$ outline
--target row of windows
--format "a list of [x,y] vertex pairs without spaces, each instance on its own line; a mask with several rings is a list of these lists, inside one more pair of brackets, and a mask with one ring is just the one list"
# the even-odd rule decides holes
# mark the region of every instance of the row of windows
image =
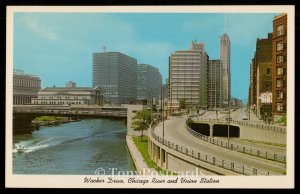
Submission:
[[[66,102],[66,103],[63,101],[56,102],[54,101],[49,101],[51,102],[45,101],[41,101],[41,104],[81,104],[81,102],[80,101],[76,102],[71,102],[73,103],[69,102]],[[38,101],[34,101],[34,104],[39,104],[39,102]]]
[[[50,97],[46,98],[48,97],[41,97],[41,99],[62,99],[64,98],[62,97],[56,97],[56,98],[51,96]],[[67,96],[63,99],[87,99],[86,97],[75,97],[71,98]]]
[[13,80],[13,84],[14,86],[18,86],[33,87],[40,87],[40,81],[31,80],[23,79],[14,78]]

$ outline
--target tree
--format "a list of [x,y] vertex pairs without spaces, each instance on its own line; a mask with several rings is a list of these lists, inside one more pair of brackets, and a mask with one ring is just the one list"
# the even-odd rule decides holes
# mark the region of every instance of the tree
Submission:
[[148,129],[151,122],[151,112],[149,110],[145,109],[135,112],[137,113],[136,114],[133,118],[132,127],[135,131],[141,131],[141,142],[142,140],[143,134],[143,130],[147,130]]
[[181,109],[185,109],[186,107],[185,102],[186,104],[186,100],[187,99],[183,98],[179,100],[179,108]]

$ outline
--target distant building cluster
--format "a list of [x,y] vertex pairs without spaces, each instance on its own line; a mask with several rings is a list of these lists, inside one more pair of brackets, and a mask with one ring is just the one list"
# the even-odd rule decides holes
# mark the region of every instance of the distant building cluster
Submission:
[[286,97],[287,91],[287,86],[286,84],[287,76],[287,14],[281,14],[273,18],[273,32],[269,33],[267,39],[257,39],[256,44],[256,50],[253,58],[250,64],[250,80],[248,100],[249,106],[250,108],[259,118],[269,122],[271,121],[275,122],[281,118],[281,117],[286,115],[286,109],[287,101]]
[[175,51],[169,58],[169,102],[171,109],[176,109],[175,104],[180,104],[179,101],[184,101],[185,106],[190,107],[195,107],[198,109],[208,109],[212,110],[229,107],[231,95],[230,70],[230,41],[229,37],[225,32],[220,39],[220,59],[210,60],[203,43],[191,42],[191,50]]

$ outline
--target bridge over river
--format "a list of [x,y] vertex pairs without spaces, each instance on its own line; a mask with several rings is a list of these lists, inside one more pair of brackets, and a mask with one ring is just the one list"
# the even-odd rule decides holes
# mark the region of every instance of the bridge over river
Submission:
[[31,121],[35,118],[41,116],[50,116],[71,117],[72,119],[91,118],[99,118],[104,117],[120,119],[125,119],[126,121],[127,115],[127,107],[123,106],[116,106],[112,107],[102,106],[66,106],[60,105],[62,106],[47,105],[43,106],[39,105],[15,105],[13,108],[13,130],[14,134],[27,133],[33,131],[35,127],[33,125]]

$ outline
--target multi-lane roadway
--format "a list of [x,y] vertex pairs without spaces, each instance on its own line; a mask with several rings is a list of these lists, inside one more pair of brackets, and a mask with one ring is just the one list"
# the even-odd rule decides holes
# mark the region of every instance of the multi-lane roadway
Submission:
[[[217,146],[207,142],[201,140],[191,135],[185,128],[185,122],[187,118],[186,116],[181,116],[179,117],[170,117],[163,123],[157,125],[154,130],[155,134],[156,134],[162,137],[163,133],[163,127],[164,129],[164,139],[186,147],[193,150],[224,160],[229,161],[246,166],[250,168],[254,168],[269,172],[272,174],[284,174],[286,170],[286,164],[276,162],[253,156],[248,155]],[[204,116],[208,117],[213,116],[217,116],[212,112],[207,112]],[[237,114],[232,114],[233,117],[239,117],[237,116],[244,110],[242,109],[235,113]]]

